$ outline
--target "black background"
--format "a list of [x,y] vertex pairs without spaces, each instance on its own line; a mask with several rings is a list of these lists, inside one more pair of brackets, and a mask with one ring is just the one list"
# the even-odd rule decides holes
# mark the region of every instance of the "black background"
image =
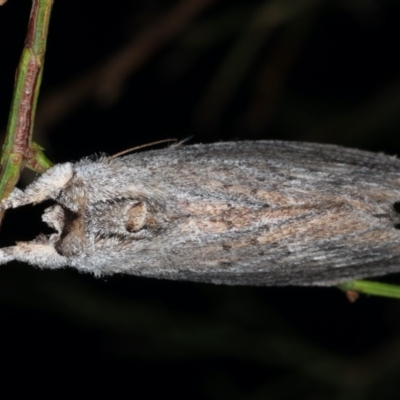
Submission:
[[[128,395],[135,398],[250,399],[398,399],[400,368],[400,301],[363,296],[353,304],[336,288],[271,288],[227,287],[120,276],[98,279],[69,270],[43,271],[13,262],[0,268],[0,358],[3,366],[2,385],[13,382],[13,390],[48,391],[57,396],[69,390],[77,396],[84,387],[91,394]],[[114,97],[99,90],[52,123],[46,115],[39,120],[34,139],[45,147],[52,162],[62,162],[101,152],[110,154],[154,140],[192,137],[191,143],[249,139],[281,139],[333,143],[393,154],[400,153],[400,60],[398,50],[400,8],[397,1],[315,1],[300,11],[294,6],[304,2],[214,1],[174,38],[154,52],[139,69],[132,72]],[[103,65],[119,50],[172,9],[178,2],[117,0],[113,2],[54,1],[40,104],[95,68]],[[10,0],[0,10],[0,131],[6,127],[15,71],[23,45],[31,2]],[[2,246],[18,240],[30,240],[44,228],[39,219],[44,206],[28,207],[8,212],[1,231]],[[291,16],[271,26],[264,19],[257,30],[251,31],[251,23],[266,5],[276,4],[278,11]],[[385,277],[386,282],[400,283],[399,276]],[[22,187],[33,175],[24,174]],[[241,69],[241,77],[230,80]],[[251,53],[253,43],[259,46]]]

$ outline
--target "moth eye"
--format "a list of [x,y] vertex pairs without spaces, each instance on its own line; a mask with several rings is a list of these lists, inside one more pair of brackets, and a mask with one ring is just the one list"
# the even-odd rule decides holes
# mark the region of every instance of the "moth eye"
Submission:
[[146,222],[147,214],[147,208],[145,202],[138,202],[128,209],[128,213],[126,225],[126,230],[130,232],[136,232],[143,228]]

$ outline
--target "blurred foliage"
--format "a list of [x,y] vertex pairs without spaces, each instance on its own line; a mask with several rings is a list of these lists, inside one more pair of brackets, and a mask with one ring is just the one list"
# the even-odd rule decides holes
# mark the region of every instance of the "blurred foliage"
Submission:
[[[395,154],[400,152],[400,62],[396,53],[399,33],[400,3],[390,0],[250,0],[215,1],[184,0],[193,13],[172,13],[182,4],[177,1],[119,1],[99,6],[97,1],[55,1],[34,138],[56,163],[100,152],[112,153],[157,139],[193,137],[192,142],[246,139],[277,139],[328,142]],[[12,382],[12,376],[26,384],[14,386],[15,393],[23,388],[50,390],[53,385],[66,391],[85,385],[93,396],[110,388],[115,398],[120,391],[137,398],[169,397],[198,399],[387,399],[398,398],[400,365],[400,303],[363,296],[352,305],[339,290],[319,288],[268,288],[228,287],[117,276],[99,280],[70,271],[40,271],[24,265],[11,264],[0,268],[0,304],[2,319],[2,359]],[[5,127],[13,86],[13,78],[25,35],[30,3],[10,0],[0,10],[0,126]],[[29,239],[45,229],[40,222],[41,206],[12,210],[6,217],[1,236],[2,245]],[[127,53],[143,57],[135,64],[115,55]],[[115,60],[126,69],[105,68]],[[398,277],[388,277],[388,282],[400,282]]]

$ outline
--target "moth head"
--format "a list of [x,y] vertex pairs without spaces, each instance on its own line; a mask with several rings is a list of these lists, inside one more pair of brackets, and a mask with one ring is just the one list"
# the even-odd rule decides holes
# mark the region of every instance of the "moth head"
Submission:
[[153,237],[166,227],[167,217],[157,205],[142,198],[136,198],[120,196],[86,204],[78,209],[70,209],[67,202],[59,203],[45,210],[42,220],[57,232],[53,237],[55,248],[62,256],[75,256],[87,251],[88,246],[95,245],[106,247],[120,243],[125,245],[130,244]]

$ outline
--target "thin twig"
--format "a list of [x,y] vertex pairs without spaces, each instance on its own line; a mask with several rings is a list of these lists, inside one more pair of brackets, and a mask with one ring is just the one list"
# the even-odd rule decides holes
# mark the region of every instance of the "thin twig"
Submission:
[[338,288],[346,292],[350,291],[360,293],[376,296],[387,297],[391,298],[400,299],[400,286],[378,282],[372,281],[365,281],[360,280],[356,281],[352,281],[341,284],[338,285]]
[[7,129],[1,160],[0,191],[0,199],[8,196],[16,184],[25,165],[29,166],[38,171],[44,171],[51,164],[41,152],[41,148],[31,142],[35,112],[41,81],[47,37],[49,22],[53,0],[33,0],[25,44],[16,74],[16,80]]

